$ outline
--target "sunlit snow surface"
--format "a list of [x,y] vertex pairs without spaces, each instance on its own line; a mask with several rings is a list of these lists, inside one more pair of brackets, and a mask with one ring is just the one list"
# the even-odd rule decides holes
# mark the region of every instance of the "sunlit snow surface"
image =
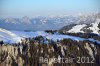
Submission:
[[30,31],[31,32],[19,31],[9,31],[4,29],[0,29],[0,40],[2,40],[7,43],[16,43],[21,42],[21,39],[28,38],[32,38],[38,36],[42,36],[48,39],[51,39],[55,41],[57,40],[61,40],[65,38],[67,38],[78,41],[88,40],[94,42],[96,42],[100,44],[100,42],[96,40],[92,39],[87,39],[73,36],[66,35],[54,34],[49,34],[43,31],[38,31],[34,32]]
[[76,41],[80,40],[81,41],[85,39],[83,38],[77,37],[66,35],[61,35],[57,34],[59,35],[55,34],[49,34],[43,31],[30,32],[23,32],[15,31],[11,31],[14,33],[22,37],[26,37],[24,38],[30,37],[30,38],[38,36],[42,36],[48,39],[51,39],[56,41],[57,40],[61,40],[65,38],[69,38],[73,40],[78,40]]
[[[98,20],[97,18],[95,22],[90,24],[91,26],[88,28],[86,28],[92,31],[91,33],[100,34],[99,32],[100,28],[99,30],[98,25],[100,22],[100,18],[98,18]],[[76,33],[79,32],[84,33],[83,29],[82,31],[83,28],[89,26],[85,24],[80,24],[82,25],[77,25],[73,27],[72,26],[72,30],[71,28],[68,32],[72,32]]]
[[75,26],[70,30],[67,32],[76,32],[74,33],[80,32],[84,32],[80,30],[87,25],[84,24],[82,25],[77,25]]
[[13,33],[13,32],[3,29],[0,28],[0,40],[3,40],[4,42],[11,43],[15,43],[20,42],[21,38],[22,40],[23,38],[19,36],[18,35]]

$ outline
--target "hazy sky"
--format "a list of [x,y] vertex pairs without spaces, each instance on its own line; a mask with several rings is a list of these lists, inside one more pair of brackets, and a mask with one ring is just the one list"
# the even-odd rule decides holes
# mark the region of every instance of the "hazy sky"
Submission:
[[31,16],[44,15],[42,16],[49,15],[54,15],[67,14],[71,14],[81,12],[88,13],[86,12],[91,12],[100,11],[100,6],[99,8],[100,4],[99,6],[100,2],[100,0],[0,0],[0,16],[5,16],[3,17],[10,16],[20,16],[18,17],[23,16]]

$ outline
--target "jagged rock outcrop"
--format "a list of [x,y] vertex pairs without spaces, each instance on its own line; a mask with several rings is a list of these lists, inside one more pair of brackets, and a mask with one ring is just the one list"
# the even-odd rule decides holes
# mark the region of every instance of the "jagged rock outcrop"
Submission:
[[[56,42],[55,40],[55,42],[51,40],[50,39],[48,44],[45,44],[41,43],[41,39],[40,41],[38,41],[35,39],[25,39],[27,40],[22,40],[24,41],[20,44],[9,45],[5,44],[0,46],[0,66],[47,66],[45,65],[50,66],[78,66],[99,66],[100,64],[100,45],[90,42],[86,41],[77,41],[69,39],[64,39]],[[66,58],[74,58],[74,60],[72,62],[70,61],[65,63]],[[81,61],[81,59],[79,64],[78,62],[78,60],[79,58],[77,57],[81,57],[84,58],[84,56],[86,60],[84,61]],[[55,62],[54,58],[56,58],[61,62],[53,63]],[[45,59],[44,61],[40,61],[41,59],[39,58],[43,57]],[[60,58],[64,58],[63,62],[61,61],[62,59]],[[50,59],[51,60],[46,60],[46,59]],[[85,61],[88,60],[89,59],[89,61]]]

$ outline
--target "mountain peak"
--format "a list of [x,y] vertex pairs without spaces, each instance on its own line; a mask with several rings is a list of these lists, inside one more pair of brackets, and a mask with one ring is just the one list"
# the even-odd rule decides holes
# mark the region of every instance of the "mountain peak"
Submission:
[[29,24],[31,24],[30,18],[26,16],[23,17],[21,22]]

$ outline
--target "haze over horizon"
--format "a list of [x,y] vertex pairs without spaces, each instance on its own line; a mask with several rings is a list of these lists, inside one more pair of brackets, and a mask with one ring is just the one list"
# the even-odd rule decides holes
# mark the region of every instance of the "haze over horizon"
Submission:
[[45,16],[52,15],[60,15],[71,14],[75,14],[80,12],[84,13],[88,13],[100,11],[100,6],[99,8],[100,4],[99,6],[100,2],[100,0],[1,0],[0,5],[1,3],[0,8],[0,17],[18,17],[27,16],[31,17],[39,15]]

